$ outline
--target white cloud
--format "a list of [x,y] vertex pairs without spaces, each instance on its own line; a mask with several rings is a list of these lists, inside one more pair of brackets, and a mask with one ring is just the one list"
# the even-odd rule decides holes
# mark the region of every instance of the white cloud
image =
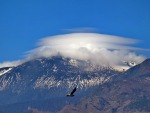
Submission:
[[134,51],[141,50],[143,49],[130,46],[128,46],[136,43],[140,41],[133,39],[129,38],[125,38],[116,36],[107,35],[92,33],[69,33],[71,34],[58,35],[45,38],[39,40],[38,45],[39,47],[29,52],[32,57],[32,58],[39,57],[50,57],[58,54],[58,53],[65,57],[69,57],[77,59],[86,60],[90,60],[95,63],[102,65],[104,64],[107,65],[118,65],[122,63],[122,60],[130,61],[134,61],[138,63],[142,62],[145,58],[144,56],[140,55],[136,55],[136,53],[130,51]]
[[142,50],[141,48],[137,48],[130,45],[138,43],[139,41],[134,39],[108,35],[99,34],[95,33],[69,33],[71,34],[67,34],[52,36],[39,40],[38,45],[38,47],[32,50],[27,52],[28,54],[26,59],[12,62],[8,62],[0,63],[0,67],[15,66],[16,66],[28,60],[40,57],[50,57],[59,54],[65,57],[69,57],[77,59],[86,60],[90,60],[98,65],[122,65],[122,61],[133,61],[137,63],[143,62],[142,61],[146,58],[142,55],[138,55],[134,52],[130,52],[133,51]]

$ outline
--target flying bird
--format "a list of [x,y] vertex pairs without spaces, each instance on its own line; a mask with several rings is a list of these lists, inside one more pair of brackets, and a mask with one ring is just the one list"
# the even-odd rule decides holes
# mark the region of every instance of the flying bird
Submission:
[[66,96],[71,97],[75,96],[73,95],[76,90],[76,86],[69,95],[68,93]]

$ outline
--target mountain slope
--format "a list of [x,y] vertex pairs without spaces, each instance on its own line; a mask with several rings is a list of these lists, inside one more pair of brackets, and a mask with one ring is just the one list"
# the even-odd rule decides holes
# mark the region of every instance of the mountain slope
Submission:
[[94,93],[90,96],[81,100],[78,104],[74,105],[68,105],[66,106],[61,110],[57,113],[70,113],[68,112],[75,113],[92,113],[90,112],[99,113],[135,113],[139,112],[141,113],[150,112],[150,92],[149,88],[150,86],[150,82],[149,84],[142,82],[134,81],[128,80],[130,81],[121,81],[109,83],[107,83],[103,85],[96,89]]
[[130,69],[124,73],[120,76],[115,76],[119,78],[120,79],[115,79],[115,80],[98,86],[94,93],[90,96],[81,100],[78,104],[74,105],[65,106],[62,110],[59,111],[59,113],[70,113],[68,112],[75,113],[90,113],[92,112],[97,113],[101,112],[102,113],[149,113],[150,111],[150,89],[149,91],[150,84],[148,80],[147,79],[148,76],[150,76],[150,72],[149,68],[150,60],[148,59],[142,63]]
[[150,80],[150,59],[146,59],[146,60],[142,62],[142,63],[135,66],[131,68],[124,73],[122,78],[120,79],[124,78],[125,79],[131,78],[129,79],[137,79],[142,80],[140,79]]

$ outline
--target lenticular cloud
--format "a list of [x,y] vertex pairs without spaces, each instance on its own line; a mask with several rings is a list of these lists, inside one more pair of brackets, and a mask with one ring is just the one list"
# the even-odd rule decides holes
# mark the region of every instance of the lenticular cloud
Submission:
[[141,50],[141,48],[137,48],[130,45],[137,43],[139,41],[137,40],[128,38],[124,38],[115,36],[107,35],[92,33],[72,33],[70,34],[58,35],[45,38],[39,40],[38,44],[38,48],[35,49],[28,52],[31,59],[37,58],[40,57],[49,57],[57,55],[62,55],[63,57],[67,57],[76,59],[85,60],[89,60],[98,65],[119,65],[123,62],[121,61],[133,61],[137,63],[139,63],[143,61],[145,59],[144,56],[140,55],[138,55],[134,52],[133,51]]

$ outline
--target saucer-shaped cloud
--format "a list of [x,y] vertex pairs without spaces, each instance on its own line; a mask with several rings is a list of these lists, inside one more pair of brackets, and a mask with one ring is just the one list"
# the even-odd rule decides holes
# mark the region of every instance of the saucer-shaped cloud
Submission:
[[137,63],[138,63],[142,62],[145,58],[144,56],[140,55],[138,55],[134,52],[132,51],[142,50],[141,48],[137,48],[132,46],[131,45],[136,43],[140,41],[134,39],[126,38],[115,36],[107,35],[92,33],[69,33],[71,34],[66,34],[53,36],[41,39],[38,43],[38,48],[37,48],[33,50],[29,51],[29,54],[30,58],[45,57],[49,57],[57,55],[61,55],[65,57],[68,57],[76,59],[85,60],[89,60],[98,65],[113,65],[111,66],[117,65],[121,65],[123,60],[128,61],[133,61]]

